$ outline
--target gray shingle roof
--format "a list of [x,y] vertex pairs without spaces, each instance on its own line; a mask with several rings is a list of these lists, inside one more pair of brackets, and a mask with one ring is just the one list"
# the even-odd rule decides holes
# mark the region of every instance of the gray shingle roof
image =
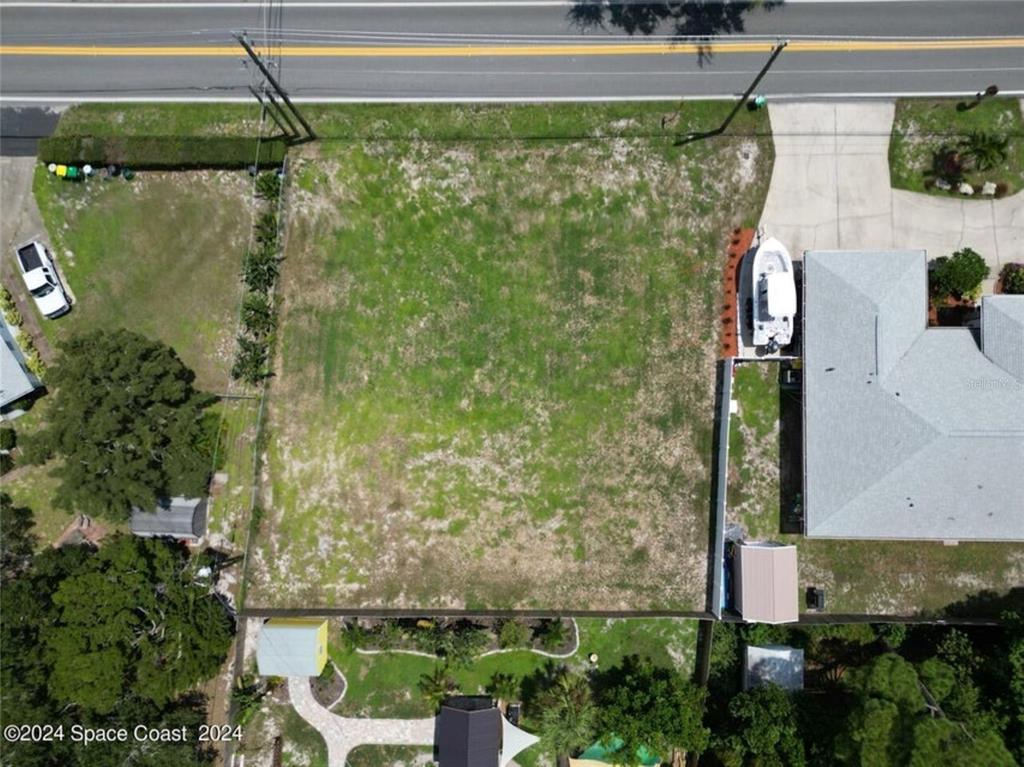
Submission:
[[807,252],[804,262],[804,413],[805,523],[807,536],[911,539],[1024,540],[1024,379],[1011,368],[1024,340],[1019,306],[1004,310],[1005,301],[985,298],[983,314],[990,328],[984,355],[970,330],[959,328],[927,328],[927,258],[924,251],[874,252]]
[[16,343],[5,322],[0,319],[0,407],[4,407],[31,393],[36,389],[37,385],[26,369],[21,352]]
[[983,301],[982,328],[983,350],[987,357],[1000,367],[1013,375],[1019,380],[1024,381],[1024,295],[999,295],[986,297]]
[[192,498],[177,497],[168,499],[161,499],[154,511],[147,511],[136,507],[132,509],[130,520],[130,529],[133,534],[145,537],[165,537],[199,539],[205,534],[207,518],[207,498]]

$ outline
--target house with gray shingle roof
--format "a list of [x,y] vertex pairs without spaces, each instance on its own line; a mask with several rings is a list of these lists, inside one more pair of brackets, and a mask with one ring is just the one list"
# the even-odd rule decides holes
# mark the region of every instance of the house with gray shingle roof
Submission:
[[40,388],[41,384],[29,369],[19,345],[5,320],[0,317],[0,410],[6,411],[16,402]]
[[928,328],[927,254],[919,251],[808,251],[804,258],[804,403],[804,528],[808,537],[1024,541],[1024,296],[986,296],[982,302],[980,335],[967,328]]

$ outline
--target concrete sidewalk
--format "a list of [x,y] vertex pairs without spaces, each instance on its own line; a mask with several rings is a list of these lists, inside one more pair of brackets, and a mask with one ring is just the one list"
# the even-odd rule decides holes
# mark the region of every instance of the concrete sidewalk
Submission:
[[1005,263],[1024,262],[1024,192],[999,200],[933,196],[891,189],[887,150],[895,109],[894,101],[841,103],[778,103],[769,106],[776,157],[769,191],[760,224],[765,233],[783,241],[796,259],[810,249],[889,249],[926,248],[931,259],[970,245],[984,257],[992,270],[985,286],[989,291]]
[[313,696],[308,677],[289,677],[287,682],[290,699],[297,713],[323,736],[327,746],[328,756],[328,767],[346,767],[348,754],[354,748],[361,745],[433,745],[435,719],[385,719],[340,717],[322,706]]

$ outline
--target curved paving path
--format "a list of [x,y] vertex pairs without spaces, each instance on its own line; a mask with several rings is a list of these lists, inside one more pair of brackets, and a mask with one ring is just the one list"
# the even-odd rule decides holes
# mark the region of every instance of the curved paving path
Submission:
[[289,677],[287,681],[289,695],[293,706],[299,715],[323,736],[327,746],[328,756],[328,767],[345,767],[348,753],[354,748],[361,745],[433,745],[435,719],[379,719],[340,717],[325,708],[314,698],[308,677]]
[[796,259],[810,249],[927,249],[931,258],[969,245],[985,257],[992,271],[984,287],[990,291],[1003,264],[1024,261],[1024,191],[1003,199],[942,197],[891,189],[887,149],[896,107],[893,101],[860,101],[856,102],[796,102],[769,105],[776,159],[760,225],[768,234],[782,240]]
[[[433,745],[434,739],[435,719],[388,719],[341,717],[321,705],[313,695],[309,679],[305,677],[288,677],[287,684],[290,699],[297,713],[320,733],[327,744],[328,756],[328,767],[346,767],[347,754],[359,745]],[[580,630],[573,617],[574,642],[572,650],[567,653],[551,653],[538,649],[514,648],[488,651],[477,656],[484,657],[501,653],[528,651],[548,658],[569,658],[578,651],[580,644]],[[410,650],[356,650],[363,655],[393,653],[417,655],[437,659],[436,655]],[[347,691],[348,683],[340,669],[334,669],[345,682],[345,689],[338,699],[339,703]]]

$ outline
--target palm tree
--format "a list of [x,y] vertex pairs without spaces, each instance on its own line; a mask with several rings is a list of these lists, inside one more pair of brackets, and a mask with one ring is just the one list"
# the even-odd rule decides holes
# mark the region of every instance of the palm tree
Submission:
[[975,168],[979,171],[987,171],[1006,161],[1009,139],[996,134],[982,131],[974,131],[969,134],[967,138],[960,142],[964,156],[970,159]]
[[592,698],[590,684],[587,678],[579,674],[571,672],[563,666],[554,675],[549,686],[538,694],[534,708],[539,712],[538,734],[546,750],[554,755],[560,764],[566,763],[569,756],[578,752],[594,741],[596,728],[596,711]]
[[237,707],[237,722],[243,726],[252,718],[269,689],[251,674],[243,674],[238,679],[231,693],[231,698]]
[[555,619],[545,620],[538,629],[537,634],[543,648],[548,651],[552,651],[556,650],[564,644],[566,640],[566,630],[565,625],[559,617]]
[[509,702],[519,699],[520,682],[516,677],[511,674],[501,672],[497,672],[492,676],[487,688],[488,693],[497,700]]
[[421,675],[418,684],[418,688],[421,694],[434,710],[438,709],[442,702],[456,690],[456,681],[450,676],[447,664],[437,664],[432,672]]

